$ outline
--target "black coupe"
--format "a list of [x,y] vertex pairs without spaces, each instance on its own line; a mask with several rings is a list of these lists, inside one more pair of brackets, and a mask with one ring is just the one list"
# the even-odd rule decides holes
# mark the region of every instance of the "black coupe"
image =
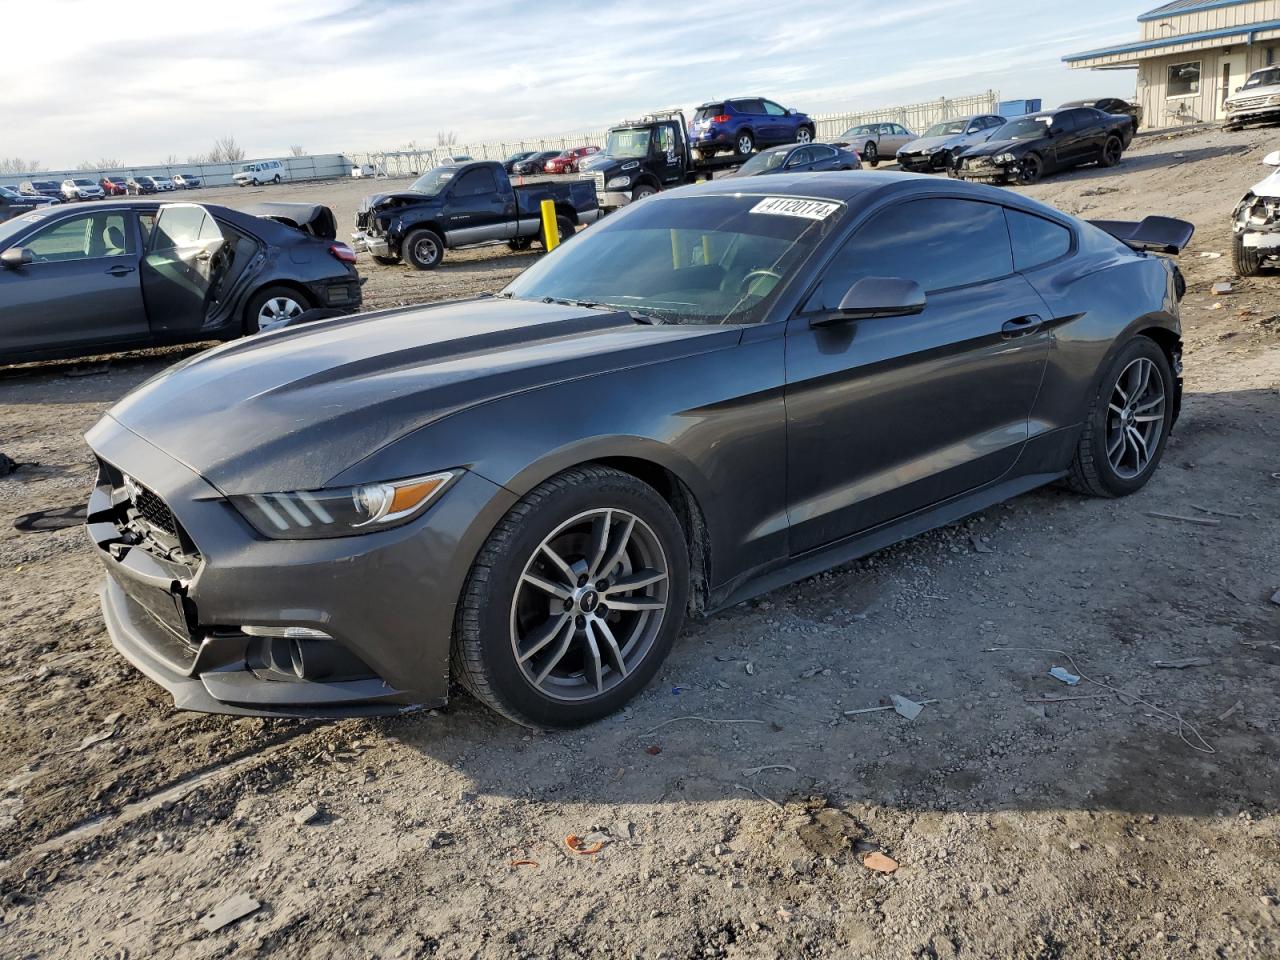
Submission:
[[287,324],[312,308],[352,310],[362,301],[352,248],[335,240],[336,226],[329,208],[310,204],[272,204],[248,213],[212,205],[109,198],[85,209],[84,205],[53,206],[0,224],[0,364],[95,354],[155,345],[230,338]]
[[1004,183],[1033,184],[1045,175],[1088,163],[1110,168],[1120,163],[1124,150],[1133,137],[1131,118],[1106,113],[1090,108],[1074,108],[1032,114],[1013,120],[996,130],[987,141],[956,154],[954,172],[963,179]]
[[1153,475],[1178,415],[1181,394],[1180,275],[1173,262],[1145,251],[1177,252],[1193,229],[1179,220],[1088,224],[1008,190],[897,173],[819,173],[705,183],[636,202],[562,245],[493,296],[313,322],[207,351],[152,379],[119,402],[87,435],[101,466],[87,521],[108,575],[102,601],[108,630],[120,651],[186,708],[237,713],[323,714],[395,711],[445,702],[454,679],[499,712],[523,724],[573,727],[622,707],[657,674],[689,612],[710,613],[1060,479],[1081,493],[1111,498],[1138,491]]

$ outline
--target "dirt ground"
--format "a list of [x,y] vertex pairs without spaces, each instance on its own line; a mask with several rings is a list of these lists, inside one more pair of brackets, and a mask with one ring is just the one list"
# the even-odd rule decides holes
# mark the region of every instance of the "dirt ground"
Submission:
[[[1095,501],[1050,488],[687,627],[661,677],[624,713],[581,732],[540,735],[509,725],[461,695],[446,711],[327,724],[187,715],[111,650],[97,607],[98,565],[80,528],[20,533],[15,518],[82,504],[92,477],[82,433],[120,395],[189,349],[116,358],[105,368],[61,362],[0,372],[0,450],[26,465],[0,483],[0,786],[0,957],[895,958],[1277,958],[1280,950],[1280,603],[1280,275],[1243,281],[1231,275],[1228,216],[1278,136],[1275,130],[1140,139],[1117,170],[1079,170],[1028,190],[1068,211],[1097,218],[1167,213],[1198,224],[1184,266],[1187,403],[1160,470],[1144,492],[1123,501]],[[533,260],[498,248],[455,255],[434,274],[362,263],[370,308],[495,289]],[[284,185],[271,197],[325,200],[347,225],[367,183]],[[259,904],[252,914],[211,933],[199,921],[237,895]],[[928,704],[913,722],[891,711],[856,713],[899,694]],[[1058,664],[1091,677],[1070,688],[1047,675]],[[901,864],[892,875],[862,865],[877,850]],[[604,845],[593,855],[569,850],[568,834]],[[247,192],[209,191],[203,199],[248,202]],[[1234,284],[1228,296],[1210,295],[1217,280]],[[1155,663],[1202,658],[1180,670]]]

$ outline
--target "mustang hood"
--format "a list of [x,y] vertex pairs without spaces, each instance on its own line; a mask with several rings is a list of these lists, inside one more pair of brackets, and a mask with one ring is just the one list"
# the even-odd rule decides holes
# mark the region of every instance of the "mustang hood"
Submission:
[[228,494],[320,488],[344,470],[394,440],[467,407],[548,384],[731,345],[739,339],[740,327],[636,324],[627,314],[535,302],[485,298],[321,321],[247,338],[204,352],[152,378],[117,403],[106,415],[173,457]]

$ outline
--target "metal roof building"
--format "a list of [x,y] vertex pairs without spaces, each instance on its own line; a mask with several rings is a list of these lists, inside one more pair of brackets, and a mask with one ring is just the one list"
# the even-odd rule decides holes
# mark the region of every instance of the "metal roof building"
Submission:
[[1136,42],[1064,56],[1063,60],[1072,68],[1103,70],[1137,69],[1137,99],[1143,108],[1143,127],[1156,128],[1224,119],[1223,100],[1255,70],[1280,60],[1280,0],[1174,0],[1139,16],[1140,39]]

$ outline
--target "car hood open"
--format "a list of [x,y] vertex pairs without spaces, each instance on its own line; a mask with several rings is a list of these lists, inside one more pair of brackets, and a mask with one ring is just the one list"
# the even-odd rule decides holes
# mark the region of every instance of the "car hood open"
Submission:
[[395,440],[451,414],[497,398],[572,379],[730,346],[739,340],[742,328],[722,325],[644,325],[619,312],[487,297],[314,322],[233,342],[197,355],[152,378],[117,403],[107,415],[196,472],[227,494],[320,488],[349,467]]

